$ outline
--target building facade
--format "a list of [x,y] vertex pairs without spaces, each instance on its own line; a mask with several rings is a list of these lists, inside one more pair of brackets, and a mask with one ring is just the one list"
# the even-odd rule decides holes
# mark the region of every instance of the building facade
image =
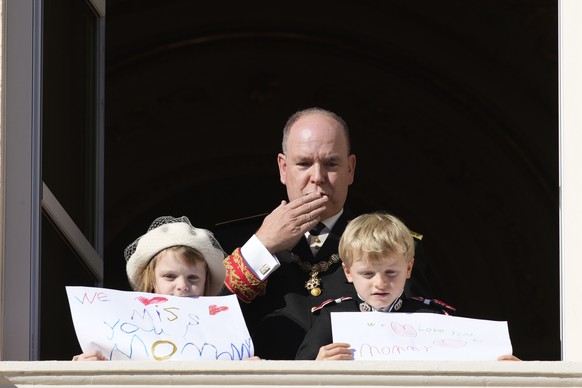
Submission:
[[[71,354],[74,349],[59,349],[62,353],[54,353],[60,341],[51,333],[58,332],[68,306],[53,301],[60,298],[58,290],[71,283],[99,286],[103,284],[103,159],[104,51],[105,1],[79,2],[78,6],[67,9],[71,14],[40,0],[1,0],[1,41],[0,182],[0,255],[1,331],[0,375],[16,386],[36,383],[60,376],[71,385],[89,384],[80,370],[92,378],[114,381],[113,385],[133,384],[152,385],[146,379],[164,384],[176,383],[176,376],[183,376],[183,385],[214,384],[226,375],[234,385],[274,380],[278,375],[289,373],[300,382],[306,375],[333,385],[349,380],[359,384],[390,380],[392,385],[420,386],[428,380],[443,385],[481,385],[528,386],[531,377],[546,376],[548,386],[559,386],[566,381],[578,386],[582,369],[582,334],[576,329],[582,320],[578,297],[582,291],[577,275],[582,269],[579,258],[582,251],[577,245],[577,232],[582,226],[582,181],[577,170],[582,139],[582,117],[578,108],[582,102],[581,54],[578,43],[582,37],[582,29],[575,23],[582,13],[582,6],[575,0],[560,0],[560,297],[562,363],[530,362],[522,364],[466,364],[412,363],[389,371],[381,364],[365,364],[349,367],[332,364],[323,370],[308,363],[291,362],[231,365],[211,365],[200,367],[198,375],[191,375],[192,367],[183,364],[154,368],[146,364],[96,366],[36,360],[64,359],[59,354]],[[84,35],[83,44],[73,52],[84,52],[83,59],[67,56],[66,49],[59,45],[71,33]],[[63,95],[50,95],[51,85],[70,83]],[[71,115],[50,115],[64,109],[70,109]],[[64,41],[69,50],[73,43]]]

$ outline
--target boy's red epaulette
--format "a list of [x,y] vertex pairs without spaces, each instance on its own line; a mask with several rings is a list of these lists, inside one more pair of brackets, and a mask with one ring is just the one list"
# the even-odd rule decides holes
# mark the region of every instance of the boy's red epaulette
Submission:
[[326,306],[332,304],[332,303],[337,304],[341,303],[344,301],[354,299],[351,297],[339,297],[341,298],[333,299],[328,299],[323,302],[318,306],[312,307],[310,312],[314,313],[320,310]]
[[447,315],[449,315],[449,313],[454,313],[457,309],[437,299],[426,299],[422,297],[413,297],[410,299],[413,299],[421,302],[427,305],[439,308],[441,308],[443,312]]

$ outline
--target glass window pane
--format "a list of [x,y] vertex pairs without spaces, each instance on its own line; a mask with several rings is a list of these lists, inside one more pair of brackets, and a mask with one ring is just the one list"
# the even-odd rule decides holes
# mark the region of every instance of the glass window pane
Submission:
[[71,248],[43,211],[42,222],[42,248],[40,311],[40,360],[69,360],[75,355],[81,352],[73,325],[66,293],[65,286],[97,286],[97,281],[90,271],[82,262],[81,258]]
[[95,199],[97,112],[97,71],[98,65],[96,60],[98,19],[91,6],[86,1],[55,0],[43,2],[43,65],[42,170],[42,179],[47,184],[90,243],[95,245]]

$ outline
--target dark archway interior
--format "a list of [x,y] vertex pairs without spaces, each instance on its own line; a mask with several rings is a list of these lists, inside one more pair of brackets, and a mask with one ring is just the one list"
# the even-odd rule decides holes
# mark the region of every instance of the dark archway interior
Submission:
[[389,1],[252,2],[218,1],[204,3],[187,0],[107,0],[106,114],[105,287],[128,289],[123,251],[158,215],[187,215],[196,226],[211,228],[217,222],[268,212],[286,197],[275,164],[285,118],[298,109],[317,105],[338,112],[350,125],[358,166],[347,204],[353,211],[388,210],[401,217],[414,230],[422,234],[430,263],[430,277],[439,298],[458,308],[459,315],[485,319],[508,320],[515,354],[524,359],[560,360],[559,319],[559,241],[557,0],[420,1],[411,2]]

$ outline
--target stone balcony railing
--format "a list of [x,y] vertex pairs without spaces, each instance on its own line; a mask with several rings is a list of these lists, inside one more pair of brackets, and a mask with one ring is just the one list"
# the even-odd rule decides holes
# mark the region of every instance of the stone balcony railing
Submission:
[[342,387],[566,387],[582,387],[582,362],[558,362],[536,361],[512,362],[438,362],[402,361],[398,362],[374,361],[333,362],[295,361],[186,362],[182,361],[160,362],[138,362],[134,361],[90,362],[52,361],[26,362],[6,361],[0,363],[0,388],[11,387],[81,387],[85,386],[100,387],[151,387],[166,386],[189,387]]

